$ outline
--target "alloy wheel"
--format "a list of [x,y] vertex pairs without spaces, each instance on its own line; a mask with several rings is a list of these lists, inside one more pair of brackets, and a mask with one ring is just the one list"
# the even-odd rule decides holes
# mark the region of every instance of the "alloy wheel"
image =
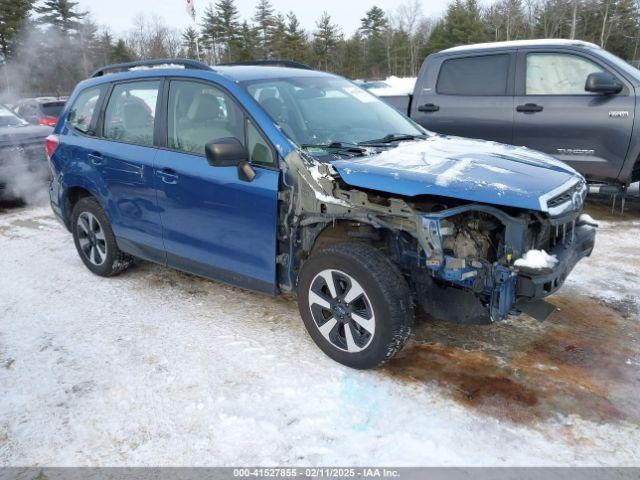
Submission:
[[83,254],[93,265],[100,266],[105,262],[107,255],[107,247],[105,233],[98,219],[92,213],[84,211],[78,216],[77,225],[77,231],[80,248]]
[[326,340],[330,342],[334,347],[349,353],[357,353],[367,348],[373,339],[375,332],[375,317],[371,302],[367,294],[359,282],[350,275],[342,271],[334,269],[327,269],[318,273],[313,280],[308,294],[309,306],[315,325]]

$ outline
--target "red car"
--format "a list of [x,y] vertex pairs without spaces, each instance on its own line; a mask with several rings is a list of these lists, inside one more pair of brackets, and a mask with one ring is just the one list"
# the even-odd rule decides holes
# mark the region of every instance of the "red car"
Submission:
[[32,124],[52,127],[56,125],[57,119],[66,104],[66,98],[60,97],[39,97],[20,100],[14,107],[14,112]]

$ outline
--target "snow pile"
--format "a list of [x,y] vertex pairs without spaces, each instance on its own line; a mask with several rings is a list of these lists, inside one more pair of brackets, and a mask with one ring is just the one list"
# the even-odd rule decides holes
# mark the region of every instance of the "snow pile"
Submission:
[[589,214],[584,213],[579,216],[578,221],[585,224],[590,225],[597,226],[598,222],[593,219]]
[[533,269],[553,268],[558,262],[556,255],[550,255],[544,250],[529,250],[519,259],[515,261],[514,265],[518,267],[523,267]]
[[401,77],[391,76],[383,81],[390,86],[387,88],[378,88],[370,89],[369,92],[379,96],[398,96],[409,95],[413,93],[416,81],[416,77]]

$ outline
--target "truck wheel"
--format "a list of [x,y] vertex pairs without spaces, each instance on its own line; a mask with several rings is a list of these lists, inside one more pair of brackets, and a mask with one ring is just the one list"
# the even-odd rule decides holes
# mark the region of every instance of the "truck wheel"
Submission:
[[349,367],[360,369],[374,368],[386,362],[403,347],[409,337],[414,320],[414,312],[409,289],[407,283],[395,265],[378,250],[366,244],[354,243],[341,243],[329,246],[312,255],[303,265],[299,278],[298,293],[298,305],[305,327],[318,347],[332,359]]
[[112,230],[104,211],[96,199],[92,197],[84,197],[79,200],[73,209],[71,226],[76,248],[85,266],[96,275],[107,277],[118,274],[130,266],[134,258],[119,250]]

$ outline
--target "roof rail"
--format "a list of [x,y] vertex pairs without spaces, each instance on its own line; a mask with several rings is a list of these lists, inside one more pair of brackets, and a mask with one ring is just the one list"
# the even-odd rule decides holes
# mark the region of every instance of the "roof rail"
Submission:
[[289,60],[284,60],[273,59],[269,60],[257,60],[234,62],[218,64],[220,66],[266,66],[279,67],[294,68],[311,70],[312,68],[310,66],[297,62]]
[[201,62],[194,60],[177,58],[179,59],[162,59],[144,60],[117,64],[109,65],[98,69],[92,76],[92,78],[103,76],[109,73],[115,73],[127,71],[138,67],[171,66],[175,65],[184,67],[186,69],[211,70],[211,67]]

